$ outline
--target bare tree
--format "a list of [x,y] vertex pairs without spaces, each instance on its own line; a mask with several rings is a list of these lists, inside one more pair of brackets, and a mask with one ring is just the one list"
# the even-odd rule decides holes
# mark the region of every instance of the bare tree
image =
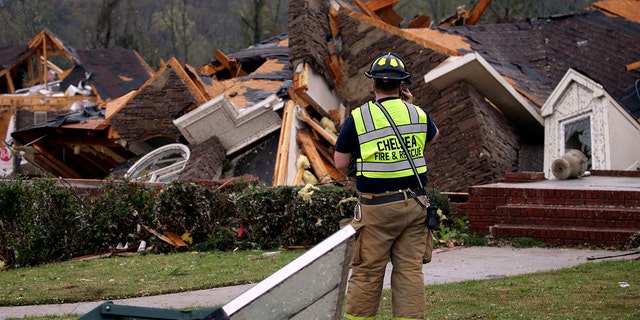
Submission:
[[285,32],[288,26],[287,23],[288,15],[282,10],[287,8],[286,1],[280,0],[247,0],[240,12],[240,17],[242,22],[248,29],[249,37],[253,43],[258,43],[268,37]]
[[139,0],[133,1],[111,0],[0,0],[0,46],[12,44],[25,44],[44,28],[48,29],[70,45],[78,49],[105,48],[120,48],[135,49],[154,68],[158,68],[160,60],[166,60],[173,56],[186,63],[202,64],[209,61],[217,49],[227,52],[233,52],[249,46],[267,38],[287,31],[288,7],[288,0],[246,0],[224,1],[198,0]]
[[266,3],[266,0],[251,0],[245,11],[240,12],[241,21],[248,27],[252,35],[253,43],[258,43],[261,39],[262,27],[261,18],[262,14],[261,13]]
[[9,43],[25,43],[29,40],[44,28],[54,24],[55,19],[53,7],[49,1],[37,0],[20,0],[16,1],[4,1],[0,7],[0,17],[2,24],[0,28],[2,35],[2,41]]
[[155,13],[155,17],[156,23],[154,23],[156,35],[160,36],[161,39],[168,34],[168,42],[171,47],[171,54],[183,62],[188,63],[191,48],[197,41],[203,41],[203,38],[198,34],[195,26],[195,22],[191,20],[188,14],[190,8],[187,4],[187,0],[172,0],[167,4],[168,8]]
[[557,14],[562,14],[583,9],[593,4],[594,0],[569,0],[565,1],[547,0],[534,1],[514,0],[493,0],[481,22],[488,23],[505,22],[525,18],[531,18],[546,17]]
[[[544,17],[583,9],[593,4],[594,0],[567,0],[563,1],[553,0],[541,0],[537,1],[523,0],[492,0],[480,21],[481,24],[505,22],[523,18],[531,18]],[[440,21],[447,17],[454,15],[458,6],[463,6],[468,10],[473,8],[478,4],[479,0],[403,0],[395,8],[407,21],[420,14],[424,14],[431,17],[433,23],[432,27],[436,27]]]
[[112,20],[113,14],[116,9],[121,1],[119,0],[102,0],[101,8],[98,14],[96,25],[94,43],[94,47],[109,48],[111,40],[112,34]]

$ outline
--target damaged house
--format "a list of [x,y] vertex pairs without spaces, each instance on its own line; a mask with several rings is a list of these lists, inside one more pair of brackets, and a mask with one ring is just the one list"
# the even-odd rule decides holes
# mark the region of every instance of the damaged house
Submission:
[[[519,176],[552,181],[551,163],[572,148],[587,155],[588,170],[638,177],[640,149],[635,146],[640,138],[640,7],[637,0],[604,0],[575,13],[490,25],[475,25],[491,0],[481,0],[470,10],[461,9],[432,29],[429,17],[422,15],[407,21],[392,9],[400,0],[362,1],[294,0],[290,2],[289,32],[232,54],[214,53],[215,61],[196,68],[170,58],[157,72],[134,74],[109,68],[111,78],[98,77],[99,69],[88,62],[99,61],[100,55],[83,56],[46,32],[21,50],[3,49],[0,83],[4,126],[8,117],[24,110],[35,112],[57,100],[43,79],[49,68],[57,72],[63,93],[92,91],[82,98],[67,94],[50,110],[61,116],[49,121],[35,121],[36,114],[27,114],[34,122],[18,125],[6,147],[37,167],[63,178],[102,179],[111,176],[162,182],[176,180],[214,180],[224,177],[250,174],[273,186],[343,183],[347,180],[333,166],[333,150],[339,129],[350,110],[372,98],[370,83],[363,75],[374,58],[387,51],[402,56],[412,74],[414,103],[427,109],[441,131],[439,139],[428,148],[429,181],[439,191],[468,200],[458,206],[460,216],[469,216],[470,232],[566,240],[565,244],[584,243],[597,236],[600,243],[618,244],[637,231],[640,194],[635,180],[614,191],[563,190],[547,193],[535,188],[491,185]],[[576,232],[574,226],[589,219],[592,211],[604,216],[617,232],[586,227]],[[72,67],[60,68],[46,57],[61,51]],[[18,86],[19,71],[25,63],[36,76]],[[533,213],[543,217],[525,228],[512,221],[521,215],[528,224]],[[109,95],[102,88],[118,84],[136,84]],[[614,196],[632,200],[614,204],[607,200]],[[548,217],[549,222],[569,221],[567,225],[541,224]],[[21,96],[26,87],[32,96]],[[48,50],[27,49],[38,45]],[[581,204],[563,202],[570,199]]]
[[[281,35],[230,56],[217,52],[217,60],[198,69],[181,63],[172,57],[156,72],[145,71],[145,77],[136,77],[136,85],[127,87],[122,83],[132,80],[130,73],[116,71],[111,78],[97,76],[99,68],[82,64],[86,70],[95,70],[96,74],[84,80],[86,89],[95,88],[97,93],[112,86],[119,90],[117,94],[101,95],[90,101],[83,94],[82,105],[72,105],[68,89],[59,95],[67,108],[61,108],[56,119],[28,126],[20,125],[12,135],[15,143],[11,148],[35,166],[58,177],[80,179],[103,179],[111,175],[155,182],[167,182],[177,179],[217,179],[222,175],[224,161],[245,151],[257,141],[269,137],[274,141],[282,120],[276,111],[284,105],[281,97],[286,95],[286,88],[291,82],[291,74],[287,51],[288,38]],[[110,65],[127,68],[126,60],[113,56],[109,58],[91,53],[86,54],[96,61],[100,57]],[[63,43],[46,31],[42,35],[52,38],[58,43]],[[34,53],[43,61],[48,61],[39,51]],[[81,57],[72,61],[93,61],[86,57]],[[61,75],[63,82],[70,82],[66,73]],[[271,160],[266,175],[272,172],[273,164]]]
[[344,105],[341,115],[371,98],[369,85],[363,75],[375,57],[384,52],[393,52],[403,57],[414,80],[411,88],[415,103],[426,108],[441,129],[440,139],[429,148],[428,159],[430,180],[440,191],[463,192],[470,186],[495,182],[510,172],[545,172],[549,178],[551,162],[565,153],[567,149],[579,149],[588,155],[590,170],[638,170],[640,148],[630,148],[640,137],[638,89],[640,74],[640,16],[638,2],[633,0],[612,0],[596,2],[593,7],[565,15],[492,25],[469,25],[467,17],[475,17],[491,1],[482,1],[465,15],[463,23],[447,23],[435,29],[424,27],[419,16],[404,29],[391,8],[399,1],[353,1],[353,5],[340,1],[300,1],[291,1],[290,52],[294,70],[308,69],[306,78],[327,82],[324,87],[309,86],[306,94],[326,95],[328,87]]
[[[32,164],[40,169],[62,177],[85,178],[101,177],[113,166],[131,155],[108,139],[109,130],[96,120],[104,112],[93,107],[106,101],[120,97],[136,89],[151,77],[153,71],[135,51],[122,49],[76,50],[47,30],[43,30],[27,44],[0,48],[0,104],[1,110],[0,131],[5,135],[2,162],[5,175],[17,168],[18,172],[33,174]],[[87,115],[74,115],[75,121],[64,117],[77,110],[81,111],[86,108]],[[24,134],[11,137],[10,133],[29,128]],[[74,122],[65,128],[65,122]]]
[[[302,105],[321,106],[331,116],[336,109],[340,116],[332,118],[339,125],[350,110],[371,99],[370,84],[363,75],[372,60],[381,53],[394,52],[403,58],[413,76],[414,103],[427,109],[441,130],[439,139],[427,149],[430,184],[452,197],[464,200],[455,206],[455,216],[468,218],[469,232],[500,238],[520,237],[531,238],[553,245],[589,245],[620,246],[636,239],[640,224],[640,167],[640,148],[636,147],[640,132],[640,8],[638,0],[606,0],[580,11],[556,16],[489,25],[472,25],[491,0],[480,1],[469,11],[462,10],[435,29],[427,28],[429,19],[419,16],[401,28],[393,7],[398,1],[299,1],[290,3],[290,53],[294,71],[294,89],[312,97],[339,96],[340,105],[298,102]],[[586,168],[593,176],[561,182],[552,176],[552,163],[571,149],[580,151],[587,156]],[[305,80],[297,86],[296,75]]]
[[[332,149],[341,123],[351,108],[359,106],[371,97],[369,84],[362,74],[379,53],[393,51],[404,58],[413,77],[414,102],[427,108],[442,132],[428,155],[430,180],[439,191],[465,192],[469,186],[492,183],[512,172],[544,172],[549,177],[550,163],[570,148],[577,148],[588,154],[591,170],[634,170],[640,157],[637,149],[624,146],[638,138],[638,103],[634,89],[640,74],[635,46],[640,33],[637,12],[621,7],[635,0],[604,0],[582,11],[560,16],[494,25],[474,25],[490,2],[486,0],[441,22],[438,28],[429,28],[430,17],[418,16],[407,22],[392,9],[400,1],[326,1],[296,0],[290,2],[289,33],[229,55],[217,51],[213,62],[196,68],[171,59],[134,88],[94,101],[98,106],[83,110],[83,114],[29,127],[21,125],[13,137],[16,141],[14,148],[39,167],[63,177],[101,179],[114,172],[126,176],[165,181],[177,179],[216,179],[224,175],[223,162],[247,151],[260,160],[241,162],[232,175],[249,173],[272,185],[295,185],[346,180],[332,165]],[[135,78],[122,74],[117,78],[123,81]],[[86,81],[97,87],[97,76]]]

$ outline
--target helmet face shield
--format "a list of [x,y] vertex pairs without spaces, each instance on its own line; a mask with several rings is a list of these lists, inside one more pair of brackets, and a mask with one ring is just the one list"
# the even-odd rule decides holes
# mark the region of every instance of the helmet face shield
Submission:
[[404,61],[396,55],[392,53],[387,53],[377,57],[371,64],[370,69],[364,73],[368,78],[388,80],[394,80],[410,82],[410,74],[406,71],[406,67]]

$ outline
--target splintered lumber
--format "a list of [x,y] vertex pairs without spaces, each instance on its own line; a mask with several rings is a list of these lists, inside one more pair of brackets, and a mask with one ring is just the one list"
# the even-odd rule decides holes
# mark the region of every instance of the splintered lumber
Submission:
[[330,181],[330,173],[331,169],[326,166],[324,161],[322,157],[319,153],[308,130],[301,129],[297,131],[296,137],[301,146],[302,150],[309,160],[310,163],[313,170],[321,183]]
[[431,23],[431,19],[429,16],[425,15],[419,15],[419,16],[415,18],[409,23],[408,28],[427,28],[429,27]]
[[330,11],[329,19],[331,32],[333,38],[337,38],[340,32],[340,25],[339,27],[340,22],[337,17],[337,9],[333,6],[331,6]]
[[362,0],[353,0],[354,4],[366,15],[368,16],[379,20],[380,19],[372,9]]
[[298,108],[297,115],[305,122],[311,126],[311,128],[333,146],[335,145],[337,138],[331,133],[326,130],[318,123],[314,119],[309,116],[303,108]]
[[626,70],[629,71],[640,68],[640,61],[639,61],[637,62],[636,62],[626,65]]
[[294,83],[293,90],[288,90],[290,98],[299,106],[310,106],[323,116],[328,116],[327,111],[318,104],[313,98],[308,95],[307,90],[309,90],[309,77],[310,69],[309,64],[305,62],[305,63],[297,66],[293,77]]
[[182,249],[186,249],[187,247],[186,243],[178,236],[174,233],[168,232],[164,235],[157,231],[143,224],[140,225],[147,231],[155,236],[162,241],[175,247],[176,248]]
[[375,12],[389,8],[391,8],[400,2],[400,0],[370,0],[366,2],[366,4],[369,8]]
[[169,231],[166,231],[165,234],[167,238],[169,238],[174,245],[175,246],[179,249],[185,249],[188,247],[186,243],[183,241],[181,237],[174,233]]
[[323,162],[324,160],[325,167],[330,168],[330,170],[329,174],[332,180],[337,181],[344,181],[346,177],[346,176],[336,169],[334,163],[333,159],[328,159],[325,157],[323,157]]
[[333,155],[329,149],[323,145],[316,139],[313,140],[314,145],[320,156],[331,163],[331,167],[334,167],[333,162]]
[[[287,88],[287,92],[291,100],[293,100],[294,104],[300,107],[305,108],[310,106],[308,102],[305,100],[299,95],[298,95],[296,90],[291,88]],[[298,74],[294,75],[294,80],[295,82],[296,75]]]
[[69,261],[79,261],[95,259],[100,258],[105,258],[110,257],[115,254],[119,254],[127,252],[136,252],[138,249],[140,243],[136,242],[123,249],[114,249],[107,252],[100,253],[87,255],[76,257],[69,259]]
[[288,158],[290,146],[291,129],[293,125],[293,117],[295,109],[295,105],[292,100],[288,100],[285,104],[282,123],[279,140],[278,148],[278,152],[276,156],[276,165],[274,175],[274,179],[273,186],[282,186],[286,184],[287,171],[288,165]]
[[294,90],[294,95],[290,97],[295,101],[297,105],[302,106],[309,106],[313,108],[313,109],[323,116],[329,116],[329,114],[315,101],[303,90]]
[[226,55],[220,50],[216,50],[214,56],[217,61],[221,63],[224,67],[228,69],[233,77],[244,76],[248,75],[241,67],[237,60],[230,58]]
[[397,13],[393,8],[400,0],[369,0],[366,4],[380,19],[390,25],[395,26],[399,26],[402,22],[405,19]]
[[465,24],[468,25],[475,25],[480,19],[482,15],[491,3],[491,0],[481,0],[472,10]]
[[[334,61],[335,59],[335,54],[330,55],[332,56],[328,56],[324,58],[325,63],[329,69],[333,77],[334,81],[337,85],[341,83],[342,77],[342,73],[341,73],[339,65]],[[328,45],[332,47],[332,44]]]

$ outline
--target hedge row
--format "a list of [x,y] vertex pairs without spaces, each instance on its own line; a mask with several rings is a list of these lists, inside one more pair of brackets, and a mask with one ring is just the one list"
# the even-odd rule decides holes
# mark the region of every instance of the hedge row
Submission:
[[135,243],[144,240],[158,252],[172,251],[172,247],[160,241],[140,226],[144,225],[161,232],[171,231],[190,240],[190,250],[224,250],[257,248],[267,250],[285,246],[312,246],[338,230],[340,220],[351,215],[352,203],[339,201],[355,196],[354,189],[337,186],[318,186],[308,190],[298,187],[268,187],[244,180],[235,182],[232,187],[221,190],[201,184],[174,182],[158,190],[133,181],[106,181],[98,195],[80,194],[72,188],[60,186],[54,179],[22,180],[17,178],[0,183],[0,257],[8,267],[34,266],[43,263],[66,260],[75,257],[105,252],[114,249],[118,243]]
[[[223,189],[197,183],[173,182],[160,189],[151,188],[139,182],[106,180],[98,194],[81,193],[69,186],[64,187],[54,179],[24,180],[17,178],[0,182],[0,260],[4,261],[6,267],[22,267],[57,261],[62,261],[81,256],[106,252],[115,248],[117,244],[145,242],[156,252],[168,252],[176,249],[150,234],[143,226],[147,226],[162,233],[169,231],[184,236],[191,250],[207,251],[212,250],[258,249],[269,250],[290,246],[313,246],[337,231],[341,220],[351,217],[356,195],[354,188],[345,186],[268,187],[255,182],[239,178]],[[438,194],[437,202],[448,211],[447,199]]]

